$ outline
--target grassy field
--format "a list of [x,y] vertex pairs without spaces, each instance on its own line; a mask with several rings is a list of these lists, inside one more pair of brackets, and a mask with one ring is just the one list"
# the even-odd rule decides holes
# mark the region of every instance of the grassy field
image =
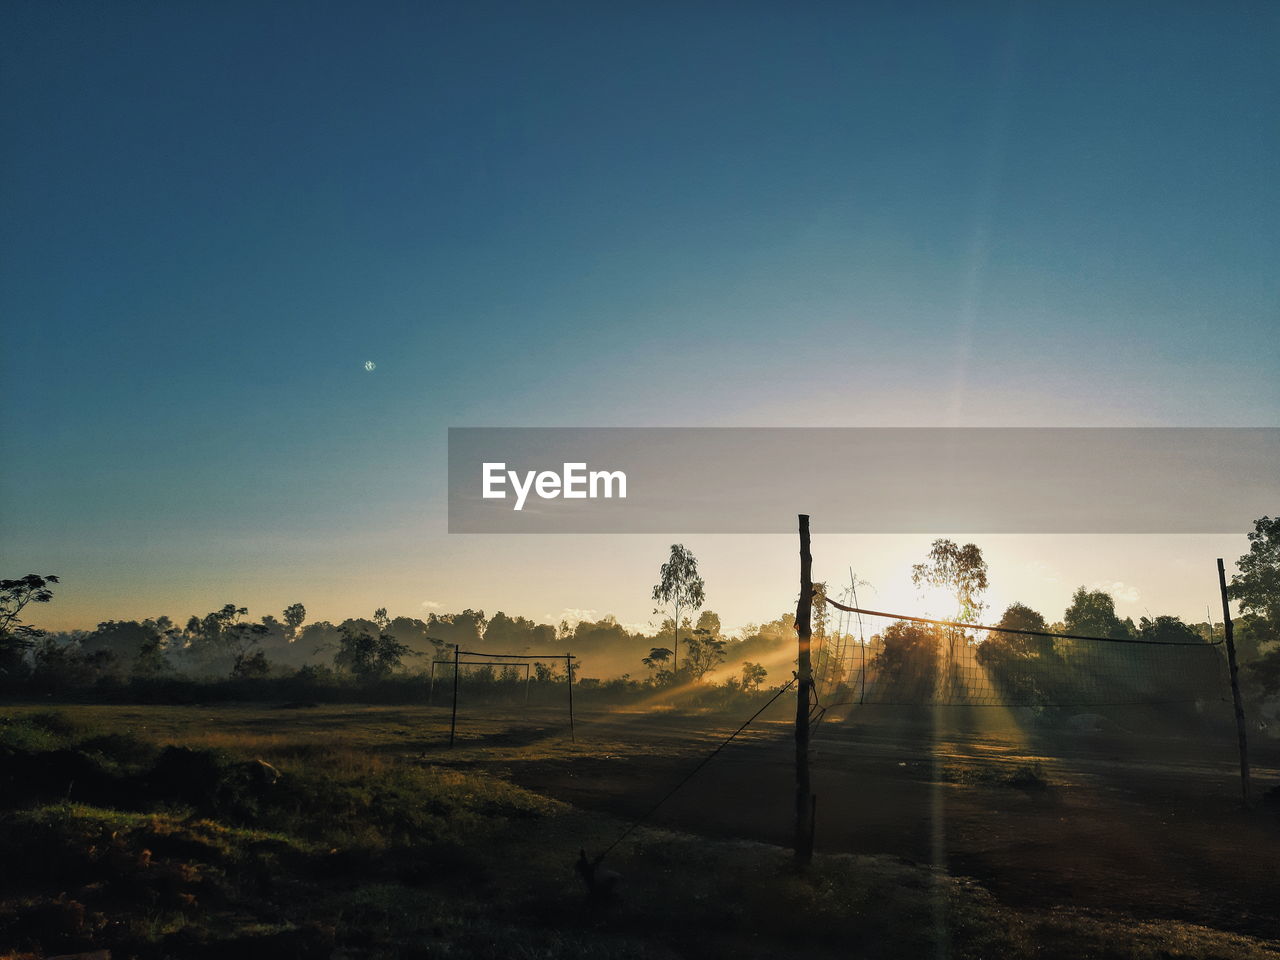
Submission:
[[[275,705],[0,707],[1,840],[8,865],[0,882],[0,956],[37,958],[107,949],[113,958],[210,957],[835,957],[1280,958],[1274,942],[1276,825],[1261,814],[1162,835],[1166,785],[1190,781],[1188,810],[1232,809],[1217,793],[1222,770],[1173,746],[1145,755],[1153,795],[1125,794],[1124,759],[1094,740],[1052,751],[986,730],[959,730],[929,741],[889,726],[843,724],[820,731],[816,749],[820,855],[807,873],[797,874],[784,847],[789,792],[784,725],[768,722],[748,732],[656,816],[612,852],[606,865],[622,874],[614,897],[591,903],[573,867],[580,848],[598,853],[732,728],[723,719],[636,713],[583,715],[573,742],[560,712],[462,717],[455,749],[448,749],[447,713],[439,708]],[[1091,840],[1104,848],[1129,835],[1115,858],[1071,847],[1089,833],[1049,827],[1082,819],[1111,826]],[[1234,871],[1242,895],[1218,902],[1223,875]],[[1124,865],[1146,846],[1150,870]]]

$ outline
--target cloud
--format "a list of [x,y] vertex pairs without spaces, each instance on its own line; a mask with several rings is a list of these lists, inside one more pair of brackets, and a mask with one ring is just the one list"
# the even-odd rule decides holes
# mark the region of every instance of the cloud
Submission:
[[1030,562],[1027,566],[1029,572],[1039,578],[1042,582],[1051,583],[1057,583],[1059,580],[1055,569],[1045,562],[1040,560],[1035,560]]
[[1141,596],[1137,588],[1120,581],[1094,583],[1089,589],[1094,590],[1101,590],[1109,594],[1116,600],[1132,603],[1137,602]]
[[592,621],[598,618],[598,611],[594,609],[564,608],[559,614],[549,613],[544,615],[547,621],[557,624],[564,620],[572,627],[585,620]]
[[440,609],[444,605],[440,602],[431,600],[424,600],[421,605],[424,608],[434,610]]

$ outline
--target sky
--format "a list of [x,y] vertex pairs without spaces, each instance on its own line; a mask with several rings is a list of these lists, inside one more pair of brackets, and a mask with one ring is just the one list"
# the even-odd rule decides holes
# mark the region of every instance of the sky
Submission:
[[[1280,12],[1270,3],[375,3],[18,3],[0,11],[0,315],[5,337],[0,362],[0,576],[55,572],[65,582],[37,622],[53,628],[90,627],[102,619],[204,613],[234,599],[259,617],[300,599],[315,618],[483,607],[548,620],[579,610],[647,624],[657,568],[678,536],[449,536],[445,529],[445,439],[448,426],[1280,426]],[[974,537],[992,562],[992,601],[1022,599],[1056,617],[1077,585],[1112,588],[1122,613],[1169,612],[1200,620],[1214,588],[1213,558],[1244,553],[1250,516],[1235,534],[1210,537]],[[783,537],[688,537],[708,582],[708,602],[730,626],[777,617],[795,598],[794,546]],[[818,563],[839,580],[851,565],[899,603],[928,537],[817,539]]]

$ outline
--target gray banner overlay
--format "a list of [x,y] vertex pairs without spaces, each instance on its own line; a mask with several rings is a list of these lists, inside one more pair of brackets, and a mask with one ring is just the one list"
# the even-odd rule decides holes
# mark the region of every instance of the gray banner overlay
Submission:
[[1247,530],[1255,518],[1280,513],[1280,428],[450,428],[449,433],[449,532],[457,533],[793,533],[796,513],[809,513],[826,533],[1229,533]]

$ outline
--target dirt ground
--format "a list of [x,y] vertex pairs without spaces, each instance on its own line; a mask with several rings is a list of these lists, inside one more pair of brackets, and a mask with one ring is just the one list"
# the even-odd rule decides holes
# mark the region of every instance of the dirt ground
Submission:
[[[818,795],[816,845],[821,851],[889,854],[919,863],[944,863],[952,875],[973,877],[1009,906],[1068,909],[1147,920],[1173,919],[1274,940],[1280,937],[1280,810],[1241,810],[1234,738],[1195,736],[1139,736],[1130,729],[1044,734],[1028,733],[1011,717],[969,708],[909,719],[884,708],[821,725],[813,744],[813,790]],[[525,723],[458,741],[461,747],[484,745],[461,763],[493,769],[519,784],[586,808],[639,818],[733,727],[697,718],[593,714],[578,725],[578,749],[570,756],[535,756],[537,742],[562,736],[557,724]],[[794,756],[789,724],[780,719],[762,723],[722,752],[648,821],[716,837],[739,837],[786,845],[791,842]],[[1254,748],[1254,792],[1280,782],[1275,746]],[[531,747],[529,760],[520,757],[520,741]]]

